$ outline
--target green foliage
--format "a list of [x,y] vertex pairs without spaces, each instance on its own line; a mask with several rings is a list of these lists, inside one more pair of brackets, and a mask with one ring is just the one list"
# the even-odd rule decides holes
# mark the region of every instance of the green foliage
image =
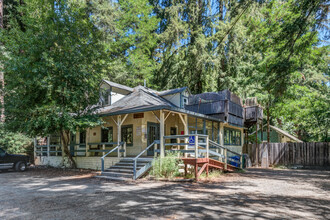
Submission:
[[32,139],[28,137],[21,133],[16,133],[9,131],[5,130],[2,124],[0,124],[0,147],[7,151],[9,153],[14,153],[12,154],[19,153],[28,153],[29,149],[29,145],[30,147],[33,143],[32,144]]
[[5,54],[8,56],[0,56],[4,64],[5,79],[6,83],[5,93],[6,123],[7,127],[19,132],[25,132],[32,136],[49,134],[65,130],[75,131],[77,127],[83,128],[98,123],[98,118],[85,114],[92,110],[91,106],[98,102],[98,85],[104,73],[103,69],[106,55],[102,35],[91,21],[88,11],[88,4],[77,1],[46,1],[42,4],[35,0],[30,0],[16,9],[23,15],[20,19],[26,30],[23,32],[15,19],[9,20],[9,28],[1,33],[1,37],[4,47],[1,54]]
[[182,162],[178,157],[177,153],[167,153],[167,155],[163,158],[158,157],[153,160],[153,165],[152,169],[150,173],[157,178],[173,178],[180,175],[179,170],[179,164],[182,164]]
[[4,29],[0,35],[2,44],[0,56],[6,81],[6,128],[32,135],[42,135],[63,130],[75,131],[77,127],[84,128],[102,123],[98,118],[90,115],[93,106],[98,100],[98,87],[100,79],[105,77],[117,82],[132,86],[141,85],[146,78],[149,87],[160,89],[188,86],[193,93],[229,89],[243,98],[256,96],[265,108],[264,114],[269,111],[270,123],[281,127],[305,141],[329,141],[329,46],[320,39],[327,39],[328,27],[326,18],[328,11],[327,1],[323,0],[312,1],[308,0],[233,1],[211,0],[183,1],[157,0],[125,0],[113,1],[91,0],[48,1],[28,0],[23,3],[10,0],[5,3]]

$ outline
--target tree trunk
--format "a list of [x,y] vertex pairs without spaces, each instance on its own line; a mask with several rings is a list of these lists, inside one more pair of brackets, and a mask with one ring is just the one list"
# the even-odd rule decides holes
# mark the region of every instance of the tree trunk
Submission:
[[269,113],[270,115],[269,110],[269,102],[267,105],[267,143],[270,143],[270,116]]
[[70,136],[70,132],[68,131],[62,131],[61,134],[62,145],[63,145],[64,156],[68,158],[70,163],[70,167],[73,168],[77,168],[76,163],[73,158],[70,152],[69,148]]
[[[4,76],[3,72],[0,71],[0,123],[3,122],[4,122],[4,91],[3,93],[4,87]],[[3,0],[0,0],[0,29],[3,29]],[[0,68],[1,70],[1,66],[2,66],[0,62]]]
[[0,0],[0,27],[2,30],[3,26],[3,0]]

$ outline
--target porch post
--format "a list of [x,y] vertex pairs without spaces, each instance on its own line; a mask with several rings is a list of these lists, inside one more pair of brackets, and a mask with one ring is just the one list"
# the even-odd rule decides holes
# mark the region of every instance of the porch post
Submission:
[[[183,115],[184,121],[185,122],[184,127],[184,135],[188,135],[189,131],[188,128],[189,130],[188,125],[189,127],[188,122],[188,115]],[[185,143],[188,143],[188,138],[185,138]],[[188,145],[185,145],[185,150],[188,150]],[[185,152],[184,157],[187,158],[188,154],[186,153]]]
[[[117,145],[120,145],[121,139],[121,123],[122,125],[121,120],[121,115],[118,115],[117,118]],[[120,158],[120,146],[118,149],[118,158]]]
[[218,137],[217,142],[220,144],[221,137],[219,136],[221,135],[220,130],[220,122],[218,122],[218,129],[217,127]]
[[37,155],[36,150],[37,152],[37,138],[34,138],[34,156],[33,160],[34,162]]
[[[184,135],[188,135],[189,134],[188,115],[180,114],[180,113],[178,114],[184,127]],[[188,143],[188,138],[185,138],[184,141],[184,143]],[[188,150],[188,145],[185,145],[184,148],[186,150]],[[184,153],[184,157],[186,158],[187,157],[187,153]]]
[[47,157],[51,156],[50,155],[50,136],[51,135],[47,136]]
[[206,120],[204,118],[203,123],[203,134],[206,135]]
[[165,131],[164,126],[164,114],[163,110],[160,110],[160,156],[162,159],[165,155],[164,139],[164,133],[165,135],[164,129]]

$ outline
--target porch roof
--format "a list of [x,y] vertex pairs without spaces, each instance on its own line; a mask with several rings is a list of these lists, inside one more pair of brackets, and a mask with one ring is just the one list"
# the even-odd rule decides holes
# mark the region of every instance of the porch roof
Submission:
[[134,88],[133,92],[116,102],[112,105],[99,108],[96,113],[102,116],[108,116],[124,114],[144,112],[148,111],[161,110],[167,110],[175,112],[187,114],[191,116],[197,117],[219,122],[222,122],[222,120],[217,118],[198,113],[176,107],[175,105],[148,89],[142,86],[138,86]]

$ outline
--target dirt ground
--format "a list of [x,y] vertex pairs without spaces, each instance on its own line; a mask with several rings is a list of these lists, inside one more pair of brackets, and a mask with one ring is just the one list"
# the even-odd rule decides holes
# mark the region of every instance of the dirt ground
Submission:
[[0,219],[221,219],[291,219],[295,218],[302,219],[330,219],[330,171],[314,170],[280,170],[248,169],[245,173],[227,174],[212,182],[188,183],[147,181],[127,182],[114,182],[93,178],[90,171],[83,172],[39,169],[33,169],[24,173],[8,172],[0,173]]

